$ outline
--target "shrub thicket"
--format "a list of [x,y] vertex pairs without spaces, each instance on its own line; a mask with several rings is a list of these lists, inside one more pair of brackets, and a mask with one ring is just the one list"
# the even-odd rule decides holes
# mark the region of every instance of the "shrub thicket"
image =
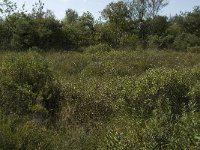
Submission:
[[0,98],[1,109],[8,114],[28,115],[32,115],[45,118],[50,117],[54,117],[60,109],[60,104],[62,97],[62,95],[58,80],[55,78],[53,73],[49,67],[48,64],[42,56],[37,53],[33,52],[26,53],[21,53],[13,56],[9,56],[3,60],[2,65],[0,70],[1,78],[0,77],[1,86],[0,90],[1,100]]
[[88,49],[87,47],[85,51],[88,53],[92,53],[103,52],[109,52],[113,50],[109,45],[105,44],[97,44],[99,45],[89,46]]
[[[125,51],[109,51],[111,52],[93,53],[52,53],[41,55],[35,52],[1,54],[2,59],[0,71],[1,75],[0,97],[0,149],[120,149],[198,149],[200,141],[199,102],[199,82],[200,78],[199,59],[199,54],[156,51],[137,51],[133,52]],[[102,64],[102,69],[97,66],[98,62]],[[53,122],[49,122],[48,118],[51,118]]]
[[[152,115],[153,111],[157,109],[160,110],[168,112],[170,111],[173,115],[180,114],[183,107],[188,104],[189,100],[189,98],[187,95],[189,91],[189,88],[190,78],[182,72],[171,69],[159,68],[160,69],[155,69],[148,71],[143,75],[139,77],[136,81],[133,89],[130,89],[133,91],[132,94],[128,94],[126,101],[127,101],[127,106],[135,113],[139,116],[143,116],[148,118]],[[169,108],[171,109],[169,110],[165,110]]]

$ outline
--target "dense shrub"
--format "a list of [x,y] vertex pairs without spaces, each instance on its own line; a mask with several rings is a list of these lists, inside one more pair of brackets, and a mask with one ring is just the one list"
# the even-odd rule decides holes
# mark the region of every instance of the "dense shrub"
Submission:
[[199,102],[200,95],[200,91],[199,93],[200,87],[200,66],[199,64],[195,66],[194,66],[191,71],[193,79],[193,83],[189,84],[191,85],[191,88],[189,94],[190,95],[192,100],[194,101],[196,105],[196,108],[199,112],[200,108],[200,100]]
[[175,70],[171,69],[159,68],[161,69],[155,69],[148,71],[143,75],[136,80],[134,88],[132,94],[128,94],[126,99],[127,103],[127,106],[135,113],[139,116],[148,117],[150,117],[153,111],[154,110],[158,109],[164,112],[171,112],[173,116],[175,114],[180,114],[183,105],[188,103],[189,99],[187,95],[188,91],[189,91],[188,80],[186,76],[184,76],[184,73],[179,72]]
[[[199,82],[200,78],[199,59],[199,54],[161,51],[114,51],[107,53],[52,53],[44,54],[47,59],[35,52],[21,53],[4,53],[0,55],[2,64],[0,70],[1,75],[0,82],[0,103],[0,149],[110,149],[198,149],[199,145],[200,130],[199,125]],[[61,109],[60,113],[57,116],[59,120],[52,127],[49,121],[42,119],[51,116],[51,112],[45,103],[47,102],[51,103],[50,107],[56,114]],[[58,78],[51,69],[61,74],[63,78]],[[63,97],[62,106],[55,107],[57,104]],[[63,83],[61,88],[59,83]]]
[[148,36],[148,47],[151,48],[155,49],[159,48],[159,47],[161,44],[161,42],[158,35],[152,35]]
[[[59,140],[56,136],[56,134],[50,130],[46,130],[48,129],[44,126],[33,121],[27,120],[27,118],[25,117],[19,117],[15,115],[11,115],[9,116],[5,116],[5,118],[4,119],[0,118],[0,122],[1,126],[0,127],[0,149],[28,149],[32,150],[37,149],[46,149],[50,150],[55,148],[53,147],[59,144]],[[57,138],[57,140],[53,139]]]
[[0,99],[1,109],[5,112],[9,114],[23,114],[21,115],[32,114],[37,115],[41,117],[52,117],[59,111],[60,107],[60,103],[62,95],[60,87],[57,79],[55,79],[53,73],[48,66],[48,65],[44,58],[37,53],[33,52],[30,52],[25,54],[26,53],[17,54],[12,56],[8,56],[3,62],[0,70],[1,76],[0,80],[1,84],[0,93],[1,97]]
[[200,100],[199,102],[200,94],[200,82],[198,81],[191,89],[190,93],[189,94],[196,104],[197,107],[196,108],[199,112],[200,108]]
[[98,149],[105,149],[109,148],[110,149],[115,148],[116,150],[127,149],[186,149],[198,149],[200,140],[199,139],[200,128],[199,123],[199,114],[195,112],[195,110],[191,104],[190,112],[185,112],[189,109],[184,109],[182,116],[176,118],[176,122],[169,119],[169,114],[165,114],[158,111],[154,111],[152,117],[145,120],[133,117],[129,117],[124,113],[113,118],[112,121],[100,130],[102,132],[98,136],[100,137],[98,141]]
[[13,132],[12,131],[14,128],[16,124],[16,120],[15,119],[11,119],[10,117],[5,116],[1,110],[0,111],[0,149],[15,149],[16,147],[16,141],[17,141],[16,137],[13,136]]
[[170,137],[168,137],[169,141],[170,141],[167,148],[170,149],[199,149],[200,143],[200,119],[199,112],[195,112],[195,108],[191,108],[190,111],[191,112],[184,112],[182,117],[174,124],[173,129],[174,129]]
[[29,16],[27,16],[20,14],[14,14],[9,18],[10,20],[14,18],[17,19],[13,23],[12,27],[14,31],[12,34],[12,37],[10,42],[11,44],[12,49],[19,50],[25,50],[31,47],[36,46],[36,41],[38,37],[35,31],[35,23],[33,19]]
[[[81,79],[70,85],[66,85],[65,89],[67,100],[68,106],[70,106],[70,111],[68,112],[68,116],[66,115],[63,117],[69,117],[69,118],[73,124],[74,123],[88,128],[88,126],[92,127],[102,123],[108,121],[110,116],[112,115],[114,111],[114,107],[112,104],[111,97],[107,94],[111,91],[105,91],[106,89],[109,90],[108,87],[102,86],[99,85],[101,84],[98,79],[93,78],[89,79],[89,78],[85,79]],[[97,91],[99,91],[99,94],[96,94]],[[103,93],[106,92],[108,93]]]
[[200,46],[195,46],[191,47],[188,47],[187,50],[188,52],[195,53],[199,53],[200,51]]
[[200,44],[199,42],[199,38],[196,36],[192,34],[189,34],[183,33],[179,35],[175,38],[173,45],[176,50],[184,51],[187,50],[188,47],[192,47],[196,46]]
[[0,43],[0,48],[1,50],[5,50],[10,49],[10,42],[12,33],[11,32],[7,26],[3,23],[0,21],[0,36],[1,34]]
[[89,64],[82,70],[81,74],[82,73],[83,75],[90,76],[102,76],[106,74],[108,72],[105,72],[105,70],[106,64],[103,62],[93,62]]
[[87,47],[85,51],[89,53],[105,52],[109,52],[113,50],[109,45],[105,44],[97,44],[99,45],[89,46],[88,49]]

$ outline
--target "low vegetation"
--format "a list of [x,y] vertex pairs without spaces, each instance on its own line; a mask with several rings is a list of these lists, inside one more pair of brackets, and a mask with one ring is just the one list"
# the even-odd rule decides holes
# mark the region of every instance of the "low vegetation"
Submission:
[[147,51],[110,51],[89,53],[87,48],[85,52],[57,53],[49,53],[27,52],[13,53],[9,52],[0,54],[2,58],[0,67],[1,79],[0,95],[1,93],[0,106],[0,149],[120,149],[198,149],[200,145],[199,85],[200,79],[199,54],[178,52],[171,52],[151,50]]
[[44,4],[40,1],[33,5],[32,11],[25,11],[25,4],[20,10],[16,4],[9,0],[2,0],[0,4],[0,123],[0,150],[97,150],[163,150],[172,149],[176,150],[183,149],[199,150],[200,146],[200,45],[200,7],[196,7],[190,12],[186,12],[172,17],[160,16],[158,12],[168,4],[168,0],[135,0],[111,2],[101,12],[102,20],[95,20],[90,12],[85,12],[81,16],[74,10],[70,9],[66,11],[65,18],[58,20],[51,10],[44,10]]

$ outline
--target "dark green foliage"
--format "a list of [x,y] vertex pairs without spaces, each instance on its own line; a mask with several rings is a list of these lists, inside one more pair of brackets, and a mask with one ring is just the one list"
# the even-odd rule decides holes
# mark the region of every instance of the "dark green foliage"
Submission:
[[117,2],[112,2],[106,6],[106,7],[101,13],[103,17],[111,23],[116,24],[118,28],[119,28],[124,31],[128,31],[130,23],[131,17],[130,19],[130,15],[127,4],[125,2],[121,1]]
[[175,39],[173,45],[176,50],[183,51],[187,49],[188,47],[192,47],[196,46],[200,44],[199,39],[200,38],[192,34],[188,34],[184,33],[183,34],[179,34]]
[[110,46],[113,48],[131,48],[132,50],[153,48],[162,49],[172,49],[180,51],[184,51],[190,47],[199,46],[199,23],[198,19],[199,14],[199,7],[195,7],[193,11],[184,13],[170,18],[158,15],[159,11],[169,3],[165,0],[155,1],[134,1],[126,1],[112,2],[105,7],[102,11],[101,14],[104,21],[100,19],[97,21],[90,12],[84,12],[80,17],[75,10],[69,9],[66,11],[65,18],[61,21],[55,18],[55,16],[51,10],[44,10],[44,5],[41,0],[33,5],[32,12],[29,13],[25,11],[23,5],[22,10],[14,11],[16,9],[16,5],[9,1],[3,1],[2,6],[7,7],[8,15],[4,18],[0,19],[0,36],[1,34],[0,42],[1,44],[0,49],[5,50],[9,49],[22,51],[36,46],[42,50],[79,50],[83,47],[87,47],[100,44],[105,44]]
[[148,47],[150,48],[157,49],[161,47],[162,43],[160,42],[162,42],[159,36],[155,35],[150,35],[152,36],[148,36]]
[[64,48],[69,49],[74,49],[79,47],[79,41],[78,43],[79,39],[79,30],[73,25],[74,26],[68,25],[63,25],[62,30],[63,34],[63,38]]
[[75,104],[75,109],[72,115],[72,121],[77,124],[82,125],[88,128],[88,125],[90,125],[90,128],[95,125],[101,124],[109,120],[109,118],[113,113],[112,106],[110,106],[103,101],[96,101],[95,103],[95,98],[96,98],[95,96],[91,98],[87,98],[87,97],[83,99],[81,97]]
[[[159,149],[199,149],[200,145],[200,67],[199,62],[200,58],[199,51],[200,42],[199,25],[199,6],[191,12],[183,13],[176,17],[157,16],[159,10],[165,6],[168,2],[164,0],[154,1],[122,1],[109,3],[102,12],[103,21],[96,21],[90,12],[85,12],[80,17],[75,10],[68,9],[63,21],[57,20],[51,10],[44,11],[44,4],[39,0],[33,7],[32,12],[26,12],[23,6],[22,10],[12,13],[15,9],[15,4],[7,0],[0,1],[0,13],[4,12],[5,18],[0,18],[0,50],[7,50],[12,48],[12,50],[29,51],[24,53],[2,52],[0,56],[0,149],[22,149],[72,150],[97,149],[105,150],[112,149],[119,150],[148,149],[152,150]],[[44,53],[44,51],[56,50],[60,48],[61,52]],[[65,49],[80,52],[63,52]],[[2,9],[4,5],[6,10]]]
[[88,53],[92,53],[103,52],[109,52],[113,50],[109,45],[105,44],[99,44],[97,45],[92,46],[88,47],[85,51]]
[[[151,51],[112,51],[108,52],[94,53],[44,53],[44,57],[35,52],[21,53],[2,53],[0,56],[5,57],[1,62],[1,96],[0,119],[0,148],[5,149],[106,149],[180,149],[198,149],[200,132],[199,121],[199,82],[200,78],[199,59],[199,54],[179,52]],[[56,76],[49,67],[49,64],[56,73],[61,75]],[[51,116],[51,121],[45,120]],[[101,64],[101,68],[97,67]]]
[[6,25],[6,23],[2,21],[0,21],[0,36],[1,34],[0,43],[0,49],[2,50],[6,50],[10,48],[10,44],[9,46],[10,42],[12,33]]
[[94,28],[94,18],[90,12],[86,12],[82,14],[83,15],[79,17],[78,23],[76,27],[79,29],[79,44],[80,48],[82,46],[87,46],[92,45],[94,41],[93,40],[95,31]]
[[50,17],[46,18],[38,18],[33,21],[35,21],[34,23],[36,24],[35,31],[38,39],[34,39],[36,40],[36,45],[33,45],[43,49],[47,50],[50,49],[59,49],[63,48],[62,46],[63,42],[64,41],[62,41],[64,37],[61,28],[61,24],[56,20],[53,18]]
[[153,116],[147,120],[138,119],[129,117],[124,114],[117,117],[113,119],[111,123],[105,128],[101,129],[104,131],[99,135],[104,139],[100,141],[99,148],[104,149],[108,148],[108,147],[112,149],[113,147],[118,150],[125,149],[178,149],[181,147],[182,149],[186,148],[188,149],[192,148],[194,149],[198,149],[199,143],[198,137],[199,133],[199,114],[192,112],[188,113],[184,112],[182,116],[175,121],[175,122],[168,119],[168,114],[163,114],[159,112],[154,112]]
[[[138,116],[147,117],[147,118],[151,116],[153,112],[153,110],[157,110],[155,109],[161,110],[166,113],[170,111],[172,116],[181,113],[181,110],[184,105],[187,105],[189,101],[189,97],[187,97],[187,93],[189,92],[189,88],[188,84],[189,82],[186,76],[184,76],[184,72],[180,74],[180,73],[175,70],[166,69],[164,68],[159,68],[161,69],[151,70],[147,72],[136,80],[135,84],[133,89],[129,89],[134,91],[133,94],[128,94],[127,99],[127,105],[134,114],[135,112]],[[169,108],[171,110],[165,110]]]
[[53,73],[49,68],[43,57],[38,54],[33,52],[30,52],[26,54],[22,53],[14,56],[10,56],[5,59],[2,63],[1,70],[1,87],[0,92],[1,98],[0,102],[2,110],[8,114],[31,115],[38,117],[45,118],[50,117],[54,117],[60,109],[61,96],[61,92],[58,81],[54,77]]
[[182,18],[184,19],[180,22],[183,26],[187,33],[190,33],[195,35],[199,37],[200,35],[200,31],[198,27],[199,27],[200,23],[199,16],[200,18],[200,7],[198,6],[194,8],[192,12],[187,12],[189,13],[184,14],[185,18]]
[[195,53],[199,53],[200,51],[200,46],[195,46],[191,47],[188,47],[187,50],[188,52]]
[[17,21],[16,19],[14,23],[13,33],[14,31],[11,41],[11,47],[14,49],[18,50],[22,50],[27,49],[33,46],[36,46],[36,40],[38,37],[35,31],[36,26],[34,20],[32,18],[22,14],[13,14],[17,16],[12,16],[13,18],[17,17]]
[[[0,118],[0,125],[1,123],[0,130],[0,149],[28,149],[32,150],[37,149],[54,149],[55,144],[54,139],[57,136],[50,130],[48,130],[43,126],[33,121],[29,121],[25,118],[14,116],[3,116],[7,118],[5,119]],[[59,143],[58,140],[57,138],[57,143]]]
[[156,35],[161,36],[165,34],[167,29],[169,25],[168,21],[166,20],[169,19],[165,16],[156,16],[152,19],[150,19],[146,21],[147,26],[148,30],[148,35]]

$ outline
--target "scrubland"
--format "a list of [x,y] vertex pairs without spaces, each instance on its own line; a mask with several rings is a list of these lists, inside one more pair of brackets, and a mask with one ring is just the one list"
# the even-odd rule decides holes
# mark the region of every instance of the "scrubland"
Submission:
[[137,50],[139,51],[106,49],[94,51],[90,47],[81,52],[51,52],[45,53],[29,51],[25,52],[1,52],[0,57],[0,133],[0,149],[48,149],[70,149],[74,150],[83,149],[90,150],[97,149],[101,150],[108,149],[115,150],[154,149],[199,149],[200,145],[200,76],[200,54],[196,53],[152,50]]

